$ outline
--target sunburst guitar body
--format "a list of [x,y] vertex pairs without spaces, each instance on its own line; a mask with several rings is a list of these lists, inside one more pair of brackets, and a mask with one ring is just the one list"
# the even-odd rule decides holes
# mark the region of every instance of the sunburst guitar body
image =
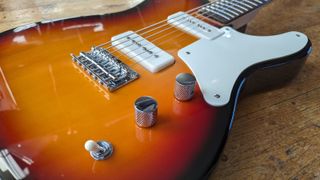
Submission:
[[42,22],[16,28],[0,34],[0,174],[0,179],[171,179],[200,179],[206,177],[217,161],[232,125],[238,99],[243,89],[248,92],[281,84],[295,75],[311,51],[311,43],[304,34],[297,32],[289,32],[284,34],[266,37],[251,36],[239,32],[266,2],[266,0],[218,1],[211,3],[199,0],[149,0],[130,10],[110,15],[83,17]]

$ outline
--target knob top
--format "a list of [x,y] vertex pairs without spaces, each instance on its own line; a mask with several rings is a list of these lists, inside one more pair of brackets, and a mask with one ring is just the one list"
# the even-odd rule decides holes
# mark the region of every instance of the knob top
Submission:
[[158,105],[156,100],[151,97],[146,96],[142,96],[136,100],[134,105],[135,109],[135,116],[136,124],[140,127],[145,127],[145,128],[153,126],[156,123],[157,119],[157,113]]
[[140,111],[143,112],[152,112],[156,110],[157,108],[157,104],[156,100],[155,100],[152,98],[147,96],[143,96],[139,98],[135,101],[135,108]]
[[113,148],[112,144],[106,141],[98,141],[96,142],[92,140],[87,140],[84,145],[85,149],[90,152],[90,155],[96,160],[102,160],[106,159],[111,156],[113,152]]
[[188,73],[181,73],[177,75],[176,78],[176,82],[180,83],[182,85],[191,85],[195,84],[196,80],[196,78],[192,75]]
[[181,73],[176,76],[176,81],[174,91],[175,98],[180,101],[186,101],[191,99],[194,95],[194,91],[196,83],[196,79],[192,74],[186,73]]
[[84,146],[87,151],[92,152],[98,152],[102,149],[95,141],[91,140],[88,140],[86,141]]

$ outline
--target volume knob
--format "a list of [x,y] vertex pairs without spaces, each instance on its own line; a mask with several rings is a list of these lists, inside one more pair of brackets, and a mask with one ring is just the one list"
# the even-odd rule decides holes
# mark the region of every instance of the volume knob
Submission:
[[174,95],[177,100],[181,101],[185,101],[189,100],[194,96],[194,92],[196,81],[195,77],[192,75],[188,73],[181,73],[177,75],[176,80],[174,91]]
[[134,106],[135,110],[135,117],[136,123],[139,127],[143,127],[145,128],[153,126],[157,121],[157,112],[158,106],[156,100],[155,101],[152,97],[145,96],[138,98],[135,102]]

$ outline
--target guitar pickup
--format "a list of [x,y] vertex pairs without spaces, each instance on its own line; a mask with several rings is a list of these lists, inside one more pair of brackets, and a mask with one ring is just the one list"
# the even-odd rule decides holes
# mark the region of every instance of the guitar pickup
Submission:
[[225,33],[221,30],[203,21],[183,12],[179,12],[172,15],[168,16],[167,21],[170,24],[181,30],[186,32],[197,37],[206,39],[211,40],[212,40],[224,34]]
[[174,59],[173,56],[164,51],[153,44],[144,38],[137,34],[132,31],[128,31],[126,32],[118,35],[111,38],[113,46],[124,54],[126,55],[133,60],[144,67],[144,68],[153,73],[159,72],[161,70],[169,66],[174,63]]
[[90,52],[80,52],[80,55],[78,56],[71,55],[73,60],[83,69],[96,80],[110,91],[113,91],[121,87],[138,78],[139,74],[133,70],[129,68],[126,64],[123,63],[117,58],[104,49],[102,48],[92,48]]

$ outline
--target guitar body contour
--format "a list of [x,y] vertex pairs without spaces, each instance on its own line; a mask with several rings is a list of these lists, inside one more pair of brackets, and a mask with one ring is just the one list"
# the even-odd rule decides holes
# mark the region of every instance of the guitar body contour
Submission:
[[[139,29],[163,19],[176,12],[189,10],[206,3],[200,0],[184,0],[178,1],[162,0],[160,1],[149,1],[131,10],[111,15],[84,17],[38,24],[34,27],[22,31],[12,30],[0,34],[0,61],[1,75],[0,82],[2,95],[0,101],[0,158],[10,154],[17,163],[18,167],[11,169],[0,164],[0,177],[26,177],[28,179],[197,179],[205,177],[216,162],[225,142],[233,120],[239,93],[246,83],[258,90],[261,86],[257,82],[264,82],[265,78],[272,78],[262,76],[259,72],[274,71],[275,77],[270,82],[277,85],[283,79],[290,79],[301,67],[311,45],[309,41],[301,50],[287,57],[254,65],[242,72],[234,84],[229,103],[219,107],[210,106],[204,99],[198,85],[192,100],[183,103],[175,99],[173,93],[175,78],[181,72],[191,73],[191,69],[178,57],[178,51],[196,41],[196,37],[178,31],[160,40],[157,46],[173,55],[176,63],[157,73],[151,73],[125,56],[120,59],[140,74],[140,78],[113,92],[109,92],[98,84],[71,61],[70,53],[90,50],[91,46],[100,44],[114,36],[125,31]],[[151,96],[158,101],[158,122],[152,128],[140,128],[135,124],[134,101],[141,96]],[[103,161],[95,161],[83,147],[87,139],[106,140],[112,143],[114,151],[111,157]],[[291,74],[278,77],[284,68],[290,70]],[[258,75],[249,77],[251,73]]]

